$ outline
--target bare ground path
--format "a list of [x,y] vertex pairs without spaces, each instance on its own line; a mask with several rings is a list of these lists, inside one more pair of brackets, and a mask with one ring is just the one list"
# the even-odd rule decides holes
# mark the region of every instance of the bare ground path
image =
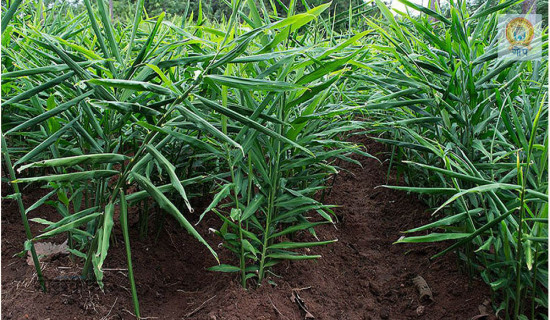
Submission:
[[[372,159],[355,157],[363,165],[342,164],[348,171],[340,174],[326,203],[342,205],[334,210],[341,220],[336,226],[325,226],[317,230],[320,240],[338,239],[337,243],[329,246],[312,248],[310,253],[323,255],[322,260],[311,262],[286,262],[276,267],[271,277],[272,283],[247,292],[241,289],[233,275],[212,273],[204,270],[214,264],[205,249],[169,220],[155,243],[154,236],[140,241],[135,233],[131,239],[136,277],[143,316],[161,319],[304,319],[306,315],[296,301],[296,295],[305,303],[305,307],[315,319],[470,319],[479,314],[478,308],[489,296],[488,287],[458,271],[459,265],[455,256],[451,254],[431,262],[429,258],[445,245],[391,245],[401,236],[400,232],[430,221],[424,206],[413,195],[377,187],[385,182],[387,167]],[[24,234],[16,204],[9,200],[2,200],[2,319],[132,319],[132,306],[126,274],[124,250],[121,234],[116,233],[117,244],[113,245],[107,260],[106,284],[104,293],[94,285],[72,280],[48,282],[49,293],[43,293],[38,290],[32,267],[27,265],[25,259],[12,256],[23,249]],[[45,276],[49,279],[78,274],[80,264],[73,264],[65,257],[60,257],[45,264]],[[421,301],[411,278],[421,275],[433,291],[434,302]],[[381,153],[383,147],[365,138],[353,138],[365,144],[371,154]],[[30,218],[38,216],[55,217],[57,213],[51,207],[30,214]],[[30,204],[44,194],[42,190],[27,191],[26,204]],[[211,217],[202,223],[201,234],[208,234],[208,226],[215,225],[215,219]],[[215,245],[220,240],[209,233],[206,240]],[[299,239],[308,240],[311,236],[299,235]],[[222,259],[232,259],[228,254],[222,254]],[[34,225],[32,230],[37,233],[40,226]],[[7,188],[3,188],[3,197],[7,194]]]

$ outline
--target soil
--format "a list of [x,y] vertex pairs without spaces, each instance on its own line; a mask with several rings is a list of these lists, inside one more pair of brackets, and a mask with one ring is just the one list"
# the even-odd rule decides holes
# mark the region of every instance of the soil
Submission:
[[[460,272],[458,258],[452,253],[432,261],[430,257],[449,244],[393,244],[405,230],[425,224],[431,219],[427,208],[412,194],[378,187],[384,184],[397,184],[394,177],[386,181],[387,163],[357,156],[363,167],[344,162],[326,203],[342,205],[334,211],[340,219],[340,223],[318,227],[317,234],[320,240],[339,239],[335,244],[311,248],[309,253],[323,255],[318,261],[284,262],[275,267],[268,283],[247,291],[242,289],[235,274],[216,273],[205,270],[216,263],[207,250],[168,218],[156,242],[153,230],[150,237],[140,241],[135,227],[130,229],[134,268],[143,319],[302,319],[313,316],[317,319],[469,319],[479,314],[478,307],[490,297],[489,288],[480,281]],[[101,291],[96,284],[73,279],[67,276],[78,275],[83,264],[71,262],[67,256],[58,256],[45,263],[43,267],[48,289],[47,294],[40,291],[33,267],[28,265],[25,259],[14,255],[22,250],[25,235],[15,201],[2,199],[2,266],[2,319],[133,319],[133,308],[127,276],[125,252],[120,228],[115,227],[116,243],[111,245],[105,268],[105,289]],[[218,247],[219,240],[207,227],[218,225],[217,218],[207,215],[197,229],[213,247]],[[433,301],[422,299],[412,279],[419,275],[425,279],[433,294]],[[366,138],[357,136],[351,139],[365,144],[368,152],[384,159],[384,147]],[[29,213],[29,218],[40,217],[59,219],[56,210],[49,205]],[[27,206],[46,194],[46,190],[22,190]],[[232,261],[233,257],[219,247],[222,262]],[[37,234],[42,226],[31,222],[33,234]],[[311,236],[302,233],[297,240],[310,240]],[[138,223],[134,209],[130,223]],[[205,207],[204,203],[194,203],[196,208]],[[309,314],[298,305],[302,301]],[[4,197],[10,188],[3,188]],[[64,240],[60,238],[53,241],[60,243]]]

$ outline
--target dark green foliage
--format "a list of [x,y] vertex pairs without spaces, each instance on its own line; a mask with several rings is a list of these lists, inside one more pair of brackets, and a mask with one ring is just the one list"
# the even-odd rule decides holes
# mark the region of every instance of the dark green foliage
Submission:
[[[381,141],[393,145],[391,160],[410,187],[390,187],[428,195],[423,197],[434,209],[433,215],[438,221],[420,229],[434,231],[405,237],[398,242],[425,242],[459,239],[440,254],[456,250],[473,275],[478,272],[496,293],[496,310],[508,319],[540,318],[547,310],[548,253],[547,240],[548,196],[548,126],[547,89],[548,83],[547,44],[543,46],[542,61],[507,61],[499,58],[495,47],[497,32],[495,28],[499,13],[507,12],[505,6],[498,12],[484,11],[493,7],[487,2],[474,19],[472,13],[454,4],[447,13],[430,12],[422,8],[413,8],[427,13],[414,18],[407,15],[395,20],[379,1],[384,18],[368,23],[381,34],[381,48],[391,48],[378,52],[380,59],[370,65],[371,69],[353,77],[361,85],[366,85],[361,80],[374,84],[373,95],[365,95],[365,106],[387,100],[388,108],[371,115],[378,123],[370,133],[380,135]],[[415,102],[427,99],[421,103],[408,105],[406,101]],[[542,36],[547,41],[546,28]]]
[[[477,2],[456,1],[435,11],[404,0],[412,14],[395,15],[388,7],[389,1],[358,2],[336,1],[329,5],[316,1],[192,1],[113,1],[115,16],[110,17],[108,1],[84,0],[83,4],[46,1],[14,1],[3,11],[2,60],[2,149],[18,197],[18,185],[31,183],[52,190],[26,210],[19,201],[23,224],[27,213],[43,205],[53,205],[60,215],[51,222],[39,216],[31,221],[45,225],[40,235],[29,234],[24,250],[32,250],[32,242],[63,233],[67,236],[71,254],[83,262],[83,276],[95,277],[100,286],[113,232],[121,227],[128,259],[129,275],[135,311],[139,311],[129,240],[129,228],[137,228],[141,237],[148,237],[151,219],[159,233],[166,217],[172,218],[209,250],[214,272],[237,272],[243,286],[256,285],[270,277],[273,266],[285,260],[317,259],[315,247],[336,241],[316,234],[317,225],[335,223],[331,205],[322,202],[330,177],[339,172],[338,161],[351,161],[352,152],[368,156],[360,147],[346,141],[350,131],[365,131],[391,147],[390,164],[409,186],[387,186],[418,193],[433,208],[435,221],[408,231],[400,242],[451,241],[444,253],[455,250],[472,276],[479,275],[494,289],[495,310],[504,318],[541,318],[547,307],[548,197],[547,60],[514,62],[500,60],[495,49],[497,14],[519,10],[515,1],[488,2],[473,15]],[[207,214],[220,219],[221,227],[214,231],[237,259],[216,264],[217,252],[194,227]],[[195,212],[190,199],[212,195],[211,203],[203,212]],[[139,223],[127,225],[128,207],[138,207]],[[543,30],[543,57],[547,55],[547,29]],[[121,225],[113,218],[120,212]]]

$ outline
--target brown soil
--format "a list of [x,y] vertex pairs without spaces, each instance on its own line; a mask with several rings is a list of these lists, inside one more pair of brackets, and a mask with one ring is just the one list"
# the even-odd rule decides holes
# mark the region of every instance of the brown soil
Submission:
[[[489,295],[489,289],[483,284],[459,272],[457,258],[451,254],[433,261],[428,259],[448,244],[406,245],[393,245],[402,231],[427,223],[431,216],[414,195],[377,187],[385,183],[386,166],[374,160],[356,157],[364,167],[343,163],[345,170],[337,178],[333,190],[325,202],[343,206],[334,210],[342,221],[334,226],[323,226],[316,231],[321,240],[339,239],[334,245],[311,248],[311,254],[320,254],[324,257],[317,261],[284,262],[274,269],[270,284],[266,283],[261,288],[244,291],[233,274],[212,273],[205,269],[216,263],[207,250],[168,218],[156,243],[153,236],[139,241],[137,233],[131,234],[132,252],[142,316],[163,319],[304,319],[305,313],[292,298],[293,292],[299,296],[315,319],[468,319],[479,314],[478,307]],[[25,260],[13,255],[22,250],[25,236],[15,201],[2,200],[2,319],[132,319],[133,310],[127,277],[124,247],[120,230],[116,228],[116,244],[112,244],[106,264],[104,293],[95,284],[72,280],[54,280],[61,275],[77,275],[82,264],[72,262],[65,256],[46,262],[44,273],[48,280],[48,293],[41,293],[33,269]],[[433,291],[433,301],[419,301],[419,294],[411,279],[418,275],[422,276]],[[216,247],[220,240],[208,231],[208,226],[217,225],[216,217],[208,216],[198,229],[210,244]],[[43,207],[29,214],[30,218],[37,217],[55,218],[58,214],[52,207]],[[382,156],[383,147],[367,139],[355,139],[364,143],[371,154]],[[44,194],[44,190],[24,190],[26,205],[32,203]],[[222,261],[233,260],[220,247]],[[37,233],[41,226],[33,223],[33,233]],[[305,235],[298,235],[298,239],[310,239]]]

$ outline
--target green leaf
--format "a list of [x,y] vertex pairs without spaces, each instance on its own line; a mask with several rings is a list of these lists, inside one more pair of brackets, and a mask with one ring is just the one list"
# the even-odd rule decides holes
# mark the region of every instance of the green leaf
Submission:
[[492,13],[502,10],[506,8],[520,3],[524,1],[525,0],[510,0],[503,3],[501,3],[495,6],[491,6],[487,9],[477,13],[472,16],[467,19],[471,20],[486,16],[487,16]]
[[225,264],[222,264],[208,268],[209,271],[224,272],[230,273],[233,272],[239,272],[241,269],[239,267]]
[[480,208],[478,208],[468,211],[470,212],[462,212],[458,214],[447,217],[425,225],[417,228],[411,229],[404,232],[407,233],[411,233],[430,229],[443,226],[448,226],[462,221],[468,217],[468,213],[470,215],[478,214],[484,210]]
[[452,24],[449,20],[438,13],[430,9],[414,3],[410,1],[406,0],[397,0],[405,5],[412,8],[418,11],[420,11],[438,20],[443,22],[448,25]]
[[109,87],[127,89],[138,91],[147,91],[159,94],[161,95],[172,96],[174,95],[172,91],[162,86],[147,82],[129,80],[111,79],[91,79],[86,82],[102,86]]
[[258,211],[259,208],[264,204],[265,198],[262,194],[257,194],[254,198],[244,210],[241,219],[244,221],[248,220],[248,218]]
[[57,222],[53,223],[52,223],[45,228],[44,231],[49,231],[60,227],[69,223],[96,213],[99,208],[100,207],[94,206],[72,214],[68,215]]
[[480,193],[493,191],[500,190],[517,190],[521,189],[521,186],[514,185],[501,183],[493,183],[489,184],[480,186],[465,190],[459,192],[454,195],[438,208],[433,214],[437,213],[440,210],[460,197],[466,194],[471,193],[480,192]]
[[101,241],[99,242],[99,246],[94,258],[98,258],[96,264],[96,268],[102,271],[103,264],[107,256],[112,228],[114,224],[113,218],[114,212],[114,206],[111,202],[105,206],[103,218],[103,225],[101,228],[102,232],[100,237]]
[[230,212],[230,218],[235,221],[241,220],[240,219],[242,213],[242,210],[236,208],[232,208]]
[[195,122],[201,127],[219,139],[226,142],[242,151],[243,149],[241,145],[232,139],[221,131],[215,127],[208,121],[199,116],[185,107],[181,106],[177,106],[176,108],[182,115],[191,120]]
[[115,57],[119,63],[122,63],[122,59],[120,53],[117,42],[115,39],[113,29],[111,22],[111,18],[105,7],[104,0],[97,0],[98,9],[99,13],[109,45],[111,49],[111,52]]
[[103,109],[108,108],[119,112],[122,114],[135,113],[139,113],[143,115],[150,116],[158,116],[162,115],[161,112],[146,106],[141,105],[137,103],[132,103],[113,101],[90,101],[89,103],[94,106]]
[[461,239],[468,237],[471,234],[467,233],[432,233],[427,235],[421,236],[416,236],[404,237],[394,243],[413,243],[434,242]]
[[344,65],[356,55],[361,51],[357,50],[347,56],[328,63],[322,65],[313,71],[302,77],[295,82],[299,85],[304,85],[320,78],[330,73]]
[[75,75],[75,73],[71,71],[54,79],[32,88],[12,98],[7,101],[3,102],[3,105],[6,106],[28,99],[35,96],[35,95],[48,89],[56,86],[67,80]]
[[245,251],[252,253],[255,256],[260,253],[248,240],[244,239],[242,241],[242,245]]
[[329,244],[339,241],[336,239],[334,240],[323,241],[313,242],[283,242],[271,245],[269,248],[272,249],[286,249],[307,248]]
[[94,219],[103,213],[98,212],[94,212],[96,213],[89,214],[75,220],[67,220],[67,223],[61,225],[56,228],[41,234],[35,238],[37,240],[50,237],[65,232],[70,231]]
[[129,157],[120,154],[108,153],[102,154],[92,154],[77,156],[45,160],[39,161],[22,166],[17,170],[20,172],[28,168],[37,167],[68,167],[77,165],[82,164],[90,164],[90,165],[106,163],[115,163],[124,161],[129,160]]
[[301,89],[302,87],[289,83],[285,82],[277,81],[273,81],[258,79],[238,77],[231,76],[215,75],[208,75],[203,78],[212,80],[213,82],[233,88],[244,89],[242,90],[265,91],[287,91]]
[[184,188],[175,172],[175,166],[170,163],[167,158],[162,155],[153,145],[146,145],[146,148],[148,151],[166,171],[168,173],[171,182],[175,189],[182,197],[189,211],[193,213],[194,211],[188,199]]
[[272,253],[267,256],[267,257],[272,259],[289,260],[306,260],[317,259],[321,258],[321,255],[297,255],[281,253]]
[[269,238],[272,239],[291,233],[295,233],[295,232],[311,228],[313,228],[319,225],[325,224],[331,222],[316,222],[314,223],[308,222],[304,223],[303,223],[296,225],[291,226],[277,233],[270,235]]
[[195,96],[208,107],[229,117],[249,126],[258,131],[274,138],[285,142],[307,153],[312,156],[314,156],[314,154],[306,148],[291,140],[267,128],[252,120],[218,104],[212,101],[207,99],[200,96]]
[[50,136],[45,140],[37,146],[14,163],[14,167],[31,159],[38,155],[42,155],[44,151],[59,140],[63,134],[65,134],[75,123],[77,119],[75,119],[65,125],[59,130]]
[[233,183],[229,183],[229,184],[224,185],[220,191],[215,195],[212,201],[209,205],[200,216],[198,222],[194,225],[196,225],[202,221],[202,220],[206,213],[207,213],[217,206],[220,201],[226,198],[229,194],[231,189],[235,185]]
[[4,15],[1,20],[1,31],[3,34],[5,30],[19,6],[22,2],[22,0],[14,0]]
[[146,178],[134,172],[131,172],[131,176],[136,180],[141,187],[145,189],[158,204],[162,208],[175,218],[186,230],[208,249],[218,262],[219,262],[217,254],[188,221],[167,197],[155,186]]
[[25,178],[16,179],[11,183],[24,183],[40,181],[51,182],[72,182],[86,180],[96,179],[100,179],[107,178],[119,174],[119,171],[113,170],[97,170],[93,171],[87,171],[79,172],[64,174],[58,174],[54,175]]
[[[487,223],[477,230],[466,237],[437,254],[431,257],[431,259],[434,259],[445,254],[446,253],[469,242],[476,237],[498,224],[502,221],[505,227],[504,220],[514,212],[518,210],[518,208],[514,208],[501,215],[500,216]],[[506,245],[508,245],[508,240],[504,238]]]

